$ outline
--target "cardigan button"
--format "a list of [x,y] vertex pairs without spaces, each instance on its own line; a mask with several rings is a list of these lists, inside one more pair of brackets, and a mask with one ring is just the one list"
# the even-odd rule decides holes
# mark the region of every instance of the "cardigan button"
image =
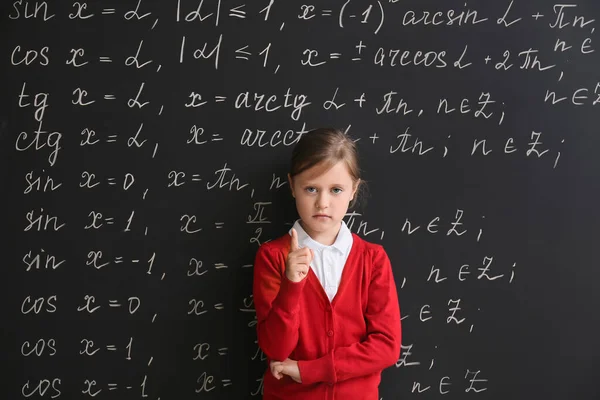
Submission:
[[331,337],[332,335],[333,337],[333,331],[331,330],[330,329],[327,333],[327,335]]
[[332,309],[330,305],[327,305],[326,307],[326,311],[331,312]]

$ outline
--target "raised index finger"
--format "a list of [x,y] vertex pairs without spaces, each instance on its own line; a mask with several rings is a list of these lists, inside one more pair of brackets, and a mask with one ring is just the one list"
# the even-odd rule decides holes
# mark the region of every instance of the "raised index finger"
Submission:
[[290,251],[295,251],[299,249],[298,239],[296,230],[293,228],[292,227],[291,238],[291,246]]

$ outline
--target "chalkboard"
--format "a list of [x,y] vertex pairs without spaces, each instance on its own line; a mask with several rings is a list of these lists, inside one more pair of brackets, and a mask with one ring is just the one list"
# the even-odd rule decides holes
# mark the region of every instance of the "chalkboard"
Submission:
[[600,185],[600,113],[599,2],[588,0],[562,4],[539,0],[406,0],[297,2],[277,0],[235,1],[211,0],[38,1],[16,0],[1,5],[0,181],[2,190],[3,374],[0,397],[7,399],[260,399],[266,360],[257,345],[252,294],[252,265],[258,245],[286,233],[297,216],[285,177],[292,147],[305,131],[322,126],[338,127],[357,141],[368,191],[361,206],[349,211],[345,221],[353,232],[385,247],[392,262],[403,320],[401,359],[382,373],[380,399],[600,399],[600,302],[598,256]]

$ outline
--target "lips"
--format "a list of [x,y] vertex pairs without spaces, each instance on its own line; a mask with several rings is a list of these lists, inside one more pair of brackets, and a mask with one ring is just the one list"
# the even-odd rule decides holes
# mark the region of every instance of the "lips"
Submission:
[[330,218],[330,216],[323,214],[317,214],[312,217],[321,217]]

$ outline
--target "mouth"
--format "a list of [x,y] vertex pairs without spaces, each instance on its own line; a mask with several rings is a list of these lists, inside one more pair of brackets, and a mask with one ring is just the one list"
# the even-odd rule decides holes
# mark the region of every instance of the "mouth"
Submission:
[[317,215],[313,215],[313,217],[318,218],[330,218],[330,216],[323,214],[315,214]]

